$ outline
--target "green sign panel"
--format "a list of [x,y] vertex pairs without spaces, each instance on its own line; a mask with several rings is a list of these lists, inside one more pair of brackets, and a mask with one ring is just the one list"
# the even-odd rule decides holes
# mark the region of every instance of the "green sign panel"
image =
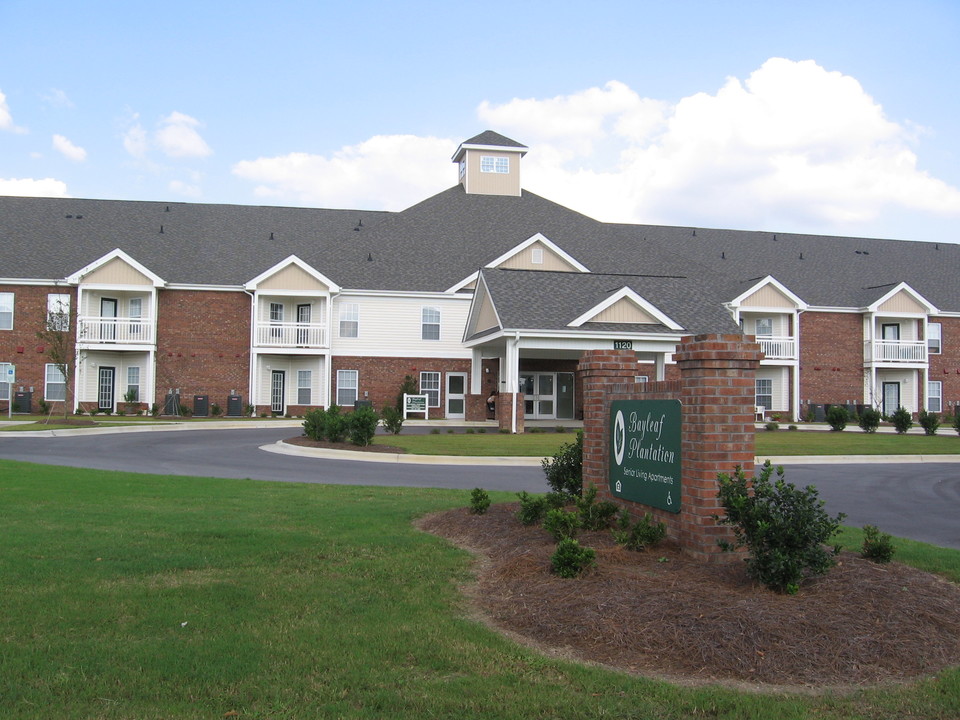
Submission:
[[680,513],[681,493],[681,406],[678,400],[636,400],[630,401],[616,401],[611,404],[610,425],[609,484],[614,496],[676,513]]
[[633,340],[614,340],[613,345],[615,350],[633,350]]

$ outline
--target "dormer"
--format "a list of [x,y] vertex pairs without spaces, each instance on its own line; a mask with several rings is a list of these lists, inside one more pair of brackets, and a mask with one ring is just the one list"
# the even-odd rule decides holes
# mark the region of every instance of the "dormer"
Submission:
[[527,147],[495,132],[488,130],[460,144],[451,161],[458,163],[459,181],[468,194],[515,196],[521,196],[520,173],[520,160],[526,153]]

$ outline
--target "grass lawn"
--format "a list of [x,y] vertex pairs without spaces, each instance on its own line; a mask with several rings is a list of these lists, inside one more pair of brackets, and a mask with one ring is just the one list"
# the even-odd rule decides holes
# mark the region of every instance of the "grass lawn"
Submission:
[[920,454],[960,454],[960,436],[950,428],[941,428],[939,434],[933,436],[906,434],[867,434],[856,428],[849,428],[841,432],[823,431],[794,431],[780,430],[773,432],[758,430],[755,436],[755,451],[757,456],[798,455],[897,455]]
[[[505,639],[472,620],[456,588],[471,577],[468,555],[412,527],[411,521],[423,513],[468,503],[468,491],[371,488],[135,475],[0,461],[0,573],[4,611],[0,615],[0,715],[4,718],[141,718],[572,718],[955,718],[960,716],[960,670],[949,670],[916,685],[825,696],[761,695],[716,688],[685,688],[549,658]],[[960,553],[913,543],[897,557],[914,561],[914,552],[955,579],[960,571]]]

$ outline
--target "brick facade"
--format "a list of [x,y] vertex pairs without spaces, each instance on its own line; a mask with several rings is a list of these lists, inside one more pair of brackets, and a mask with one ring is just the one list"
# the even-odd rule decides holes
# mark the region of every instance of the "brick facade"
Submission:
[[156,397],[152,400],[161,406],[169,389],[181,389],[181,403],[190,406],[193,395],[208,395],[211,407],[215,402],[226,410],[228,396],[233,390],[242,395],[247,403],[250,362],[250,298],[245,293],[177,290],[164,290],[158,294],[158,314],[156,378]]
[[[722,472],[729,473],[739,464],[749,474],[753,471],[754,448],[754,376],[761,357],[759,345],[745,342],[738,335],[702,335],[683,340],[675,356],[681,373],[681,380],[639,384],[630,382],[633,364],[628,353],[621,351],[588,351],[581,360],[585,397],[584,456],[584,483],[596,484],[599,498],[610,499],[626,507],[636,517],[648,512],[667,525],[669,535],[677,540],[685,551],[702,559],[715,561],[731,559],[737,556],[721,553],[717,540],[731,538],[730,529],[717,524],[713,517],[723,514],[717,499],[717,475]],[[622,399],[679,399],[682,405],[681,513],[672,513],[613,497],[609,485],[609,417],[611,402]]]
[[863,403],[864,371],[863,315],[852,313],[807,312],[800,315],[800,404],[832,404]]

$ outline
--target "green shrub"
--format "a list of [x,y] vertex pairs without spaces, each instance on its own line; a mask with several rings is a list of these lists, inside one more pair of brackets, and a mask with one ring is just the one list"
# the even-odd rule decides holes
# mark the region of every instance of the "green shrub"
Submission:
[[403,398],[404,394],[412,395],[417,394],[417,382],[411,375],[406,375],[401,383],[396,402],[396,409],[402,413],[403,409]]
[[560,540],[555,551],[551,557],[551,568],[553,573],[564,578],[572,578],[579,575],[593,565],[595,561],[595,551],[590,548],[581,547],[578,541],[573,538],[565,538]]
[[475,432],[474,428],[470,427],[465,429],[465,434],[474,434]]
[[630,550],[641,551],[658,544],[663,540],[666,534],[666,525],[662,522],[655,522],[649,512],[635,523],[631,523],[630,514],[624,509],[618,519],[618,527],[613,531],[614,541]]
[[550,492],[544,495],[545,507],[549,509],[565,508],[570,502],[572,497],[564,493],[554,492]]
[[381,412],[381,420],[384,427],[388,432],[394,435],[398,435],[401,431],[403,425],[404,419],[402,411],[393,406],[385,406]]
[[323,409],[317,408],[309,410],[305,413],[302,425],[304,429],[304,435],[310,439],[316,441],[322,441],[325,437],[326,413]]
[[324,434],[327,440],[334,443],[338,443],[343,442],[347,434],[348,430],[347,418],[341,412],[341,408],[334,403],[326,410],[325,429]]
[[953,429],[960,435],[960,413],[956,413],[954,417],[952,424]]
[[40,413],[45,415],[50,413],[51,409],[51,406],[48,401],[41,398],[38,402]]
[[517,519],[524,525],[533,525],[539,522],[544,516],[547,510],[547,502],[545,496],[535,495],[531,495],[524,491],[517,494],[520,502],[520,506],[516,514]]
[[355,445],[364,447],[371,444],[375,435],[377,426],[379,422],[379,415],[369,406],[361,406],[345,417],[348,435],[351,443]]
[[918,415],[918,422],[927,436],[934,436],[936,434],[941,422],[938,414],[921,409]]
[[470,513],[481,515],[486,513],[491,503],[491,500],[488,492],[478,487],[473,489],[471,493],[470,504]]
[[543,527],[555,540],[559,541],[565,538],[575,538],[580,528],[580,522],[579,515],[575,512],[568,511],[563,509],[552,509],[547,511],[544,520]]
[[840,431],[844,430],[849,419],[849,414],[846,408],[840,405],[832,405],[828,410],[826,414],[826,419],[832,431]]
[[794,424],[792,424],[787,427],[788,431],[796,431],[798,430],[798,426]]
[[217,417],[222,414],[222,409],[220,405],[216,403],[213,403],[210,409],[212,416]]
[[771,483],[773,469],[768,460],[758,477],[750,480],[738,465],[733,476],[721,473],[718,477],[720,502],[726,513],[718,522],[733,527],[735,538],[733,545],[721,540],[720,545],[725,551],[746,545],[748,550],[747,571],[749,576],[772,590],[795,594],[805,576],[825,574],[834,563],[834,557],[839,551],[838,545],[829,550],[823,546],[837,531],[845,515],[841,513],[833,519],[823,509],[824,504],[813,485],[800,489],[785,481],[783,469],[777,467],[777,480]]
[[860,428],[866,433],[875,433],[881,421],[881,414],[879,410],[871,407],[866,407],[860,417],[858,423]]
[[582,468],[583,446],[583,430],[577,432],[576,442],[563,444],[550,460],[544,459],[541,464],[548,483],[552,490],[565,493],[571,496],[580,496],[582,492]]
[[600,530],[608,528],[617,512],[619,506],[611,501],[596,502],[598,490],[592,483],[581,498],[576,499],[576,505],[579,513],[580,525],[586,530]]
[[75,414],[79,416],[84,414],[84,409],[80,406],[79,405],[76,409]]
[[886,533],[881,533],[877,527],[872,525],[863,526],[864,540],[861,551],[862,557],[880,563],[889,563],[895,551],[891,536]]
[[453,428],[449,428],[446,430],[447,434],[455,434],[455,430]]
[[101,411],[99,407],[95,407],[90,410],[90,412],[91,416],[95,416],[99,414]]
[[255,407],[251,404],[246,404],[244,408],[244,414],[249,417],[253,416],[255,412]]
[[440,434],[440,429],[435,427],[430,430],[429,434],[435,435]]
[[765,424],[765,430],[771,432],[779,430],[779,423],[770,421]]
[[911,413],[901,406],[892,414],[890,419],[898,434],[906,433],[912,426],[913,422]]
[[554,431],[561,434],[567,432],[567,428],[566,427],[561,425],[558,425],[554,427]]

